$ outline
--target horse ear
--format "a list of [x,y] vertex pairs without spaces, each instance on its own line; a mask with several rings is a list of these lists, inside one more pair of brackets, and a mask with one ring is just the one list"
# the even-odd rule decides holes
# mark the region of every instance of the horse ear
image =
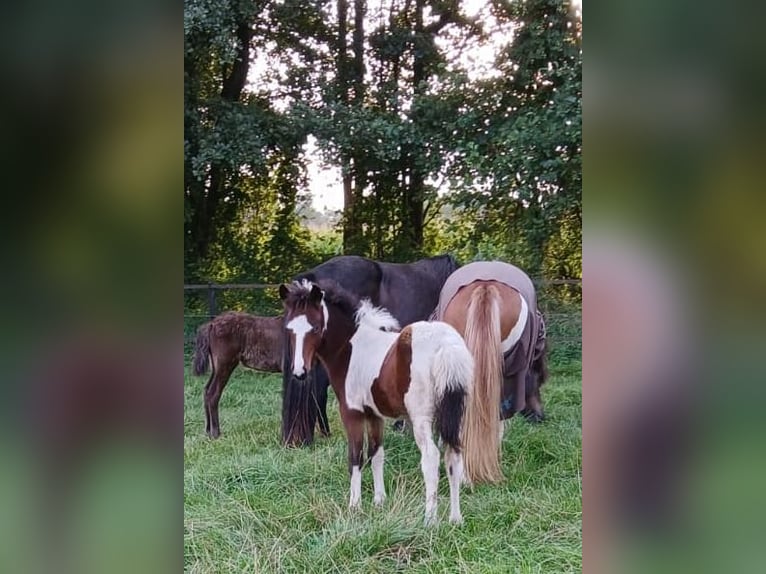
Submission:
[[310,294],[309,299],[312,304],[317,304],[321,303],[323,297],[323,293],[321,289],[317,285],[313,285]]
[[289,289],[288,288],[285,284],[281,284],[279,287],[279,295],[281,300],[284,301],[287,297],[289,293]]

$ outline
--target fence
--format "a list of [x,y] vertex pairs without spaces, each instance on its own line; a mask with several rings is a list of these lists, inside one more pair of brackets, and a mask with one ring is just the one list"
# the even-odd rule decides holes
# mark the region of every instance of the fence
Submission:
[[[257,315],[270,316],[277,315],[282,311],[278,295],[278,284],[251,283],[247,284],[224,284],[210,283],[184,285],[184,341],[187,346],[192,342],[198,327],[223,311],[236,310],[249,312]],[[548,337],[551,361],[581,358],[581,281],[566,279],[554,280],[538,279],[533,281],[538,289],[538,305],[545,318]]]

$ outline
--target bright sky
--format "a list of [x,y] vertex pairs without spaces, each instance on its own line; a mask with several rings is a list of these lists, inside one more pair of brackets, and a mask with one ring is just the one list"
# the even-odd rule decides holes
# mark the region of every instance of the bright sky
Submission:
[[308,185],[312,200],[313,207],[319,211],[332,211],[343,210],[343,193],[340,168],[333,166],[324,166],[317,150],[316,140],[313,136],[309,136],[308,141],[304,148],[308,161],[307,171]]

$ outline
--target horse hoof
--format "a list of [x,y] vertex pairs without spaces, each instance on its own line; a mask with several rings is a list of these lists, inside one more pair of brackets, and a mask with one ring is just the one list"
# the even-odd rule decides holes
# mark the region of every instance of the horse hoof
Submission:
[[427,527],[431,527],[435,526],[437,521],[435,516],[426,516],[424,520],[424,526]]
[[220,436],[220,431],[215,429],[207,432],[208,436],[211,439],[218,439]]
[[453,516],[451,515],[449,519],[449,523],[457,525],[462,525],[463,523],[463,519],[461,515]]
[[531,423],[535,424],[542,423],[545,419],[544,413],[535,411],[524,412],[525,419]]
[[375,496],[374,500],[374,504],[377,508],[378,507],[382,506],[386,498],[385,494],[379,496]]

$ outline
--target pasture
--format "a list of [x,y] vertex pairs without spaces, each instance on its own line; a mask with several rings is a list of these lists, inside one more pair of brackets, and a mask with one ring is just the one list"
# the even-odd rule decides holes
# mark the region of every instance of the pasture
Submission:
[[387,426],[385,436],[386,459],[385,478],[388,497],[381,509],[372,507],[372,475],[368,465],[364,468],[361,512],[347,510],[349,484],[345,438],[332,392],[328,406],[332,437],[318,438],[312,448],[287,450],[279,445],[281,377],[237,368],[221,400],[221,438],[214,442],[205,437],[202,390],[207,378],[192,376],[188,354],[185,373],[184,486],[184,541],[185,571],[192,573],[265,572],[481,572],[580,572],[581,564],[581,363],[576,360],[551,362],[551,380],[542,388],[548,421],[536,426],[517,418],[507,423],[503,446],[503,470],[507,480],[502,485],[463,488],[461,501],[465,524],[457,528],[448,524],[448,483],[440,468],[438,526],[429,529],[423,526],[423,484],[417,447],[412,436],[396,434]]

